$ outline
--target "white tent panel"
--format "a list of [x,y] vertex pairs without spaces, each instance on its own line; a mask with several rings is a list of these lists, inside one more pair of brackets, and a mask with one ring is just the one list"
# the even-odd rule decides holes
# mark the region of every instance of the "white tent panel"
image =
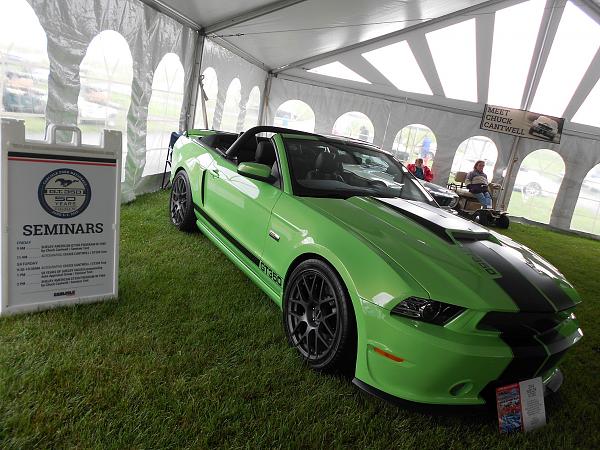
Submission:
[[[277,68],[289,63],[376,38],[464,8],[486,2],[459,0],[437,0],[419,1],[379,0],[376,4],[362,0],[309,0],[257,18],[221,31],[216,34],[227,36],[226,40],[272,68]],[[240,11],[247,10],[244,2],[234,2],[239,4]]]
[[430,95],[432,92],[416,60],[414,55],[406,41],[396,43],[361,54],[366,60],[378,70],[395,86],[400,90]]
[[592,60],[600,45],[600,25],[579,8],[569,1],[565,7],[560,24],[534,99],[530,110],[557,116],[562,116],[571,98]]
[[353,71],[343,64],[337,61],[331,63],[308,70],[310,72],[319,74],[331,77],[338,78],[355,81],[362,83],[372,84],[370,82]]
[[205,27],[229,18],[239,16],[241,12],[253,10],[262,7],[271,3],[276,0],[230,0],[226,1],[212,0],[191,1],[189,0],[168,0],[154,1],[150,0],[146,2],[159,8],[161,3],[171,8],[200,26]]

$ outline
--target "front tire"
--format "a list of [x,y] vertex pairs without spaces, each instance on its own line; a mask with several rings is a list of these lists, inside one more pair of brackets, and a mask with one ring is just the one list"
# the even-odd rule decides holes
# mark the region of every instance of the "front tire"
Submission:
[[189,179],[185,171],[178,172],[173,181],[169,205],[171,221],[180,231],[184,231],[191,232],[197,230],[195,215],[193,209],[192,197]]
[[297,350],[303,360],[313,369],[326,372],[353,374],[356,360],[356,323],[350,299],[338,276],[329,265],[319,259],[309,259],[299,264],[291,274],[285,288],[283,304],[283,325],[289,344]]
[[496,226],[499,228],[504,229],[508,229],[510,224],[510,221],[507,215],[504,214],[502,215],[496,219]]

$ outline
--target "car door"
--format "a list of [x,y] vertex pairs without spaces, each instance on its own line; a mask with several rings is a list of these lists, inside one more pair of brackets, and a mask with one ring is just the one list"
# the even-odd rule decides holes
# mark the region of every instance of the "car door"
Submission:
[[269,183],[252,179],[238,174],[236,164],[222,157],[217,157],[213,166],[206,170],[204,192],[204,209],[207,215],[216,223],[217,227],[231,249],[239,255],[256,273],[260,273],[259,260],[268,231],[268,226],[272,209],[282,193],[280,188]]

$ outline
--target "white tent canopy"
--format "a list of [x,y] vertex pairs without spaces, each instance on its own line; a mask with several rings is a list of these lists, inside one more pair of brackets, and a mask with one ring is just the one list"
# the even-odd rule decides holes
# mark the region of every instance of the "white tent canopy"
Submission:
[[[2,115],[24,116],[11,93],[16,82],[8,80],[9,73],[23,73],[24,59],[30,73],[49,72],[46,85],[34,74],[28,118],[66,124],[89,123],[96,107],[106,116],[103,126],[114,127],[108,116],[122,119],[127,154],[123,181],[127,201],[156,185],[169,129],[182,128],[204,125],[198,94],[202,73],[209,127],[238,131],[257,123],[284,125],[324,133],[348,134],[362,137],[408,158],[428,151],[437,184],[444,185],[458,169],[464,170],[474,158],[485,159],[494,180],[503,181],[509,212],[560,227],[600,234],[600,34],[600,6],[595,0],[391,1],[327,0],[232,1],[196,0],[16,0],[12,6],[0,5],[5,33],[0,32],[0,58],[4,72],[0,74],[5,100]],[[480,130],[479,123],[486,102],[566,118],[561,144],[551,144]],[[16,12],[29,4],[41,27],[37,35],[34,26],[24,26],[32,36],[40,36],[36,53],[15,37],[19,30],[10,31]],[[98,36],[105,35],[105,74],[100,74],[86,53],[102,46],[90,43]],[[533,199],[518,195],[525,177],[545,194]],[[47,95],[45,115],[35,105],[41,95]],[[107,30],[121,34],[108,40]]]

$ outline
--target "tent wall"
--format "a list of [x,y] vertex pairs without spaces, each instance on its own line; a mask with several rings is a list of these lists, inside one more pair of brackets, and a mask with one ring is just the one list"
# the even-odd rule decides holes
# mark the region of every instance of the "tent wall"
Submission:
[[[265,82],[268,74],[259,67],[250,63],[207,38],[204,42],[204,49],[202,59],[202,72],[209,68],[213,68],[217,74],[218,86],[218,92],[214,114],[214,120],[211,127],[220,130],[227,91],[233,80],[237,78],[241,84],[241,98],[239,106],[238,124],[235,131],[242,131],[242,126],[246,117],[246,108],[251,90],[255,87],[260,88],[261,98],[260,110],[264,100]],[[197,127],[202,123],[201,114],[197,108],[195,123]]]
[[[295,99],[303,101],[313,109],[315,116],[315,129],[316,133],[331,134],[336,119],[346,112],[357,111],[368,116],[374,127],[374,144],[390,150],[397,134],[403,127],[412,124],[426,125],[434,132],[437,142],[437,151],[432,168],[435,175],[434,182],[445,185],[450,173],[456,150],[462,142],[474,136],[485,136],[493,141],[498,151],[498,158],[491,177],[497,182],[502,182],[504,172],[508,165],[515,137],[480,129],[480,117],[470,114],[414,105],[409,102],[391,101],[280,78],[273,77],[264,124],[273,124],[277,110],[285,101]],[[570,229],[572,216],[579,197],[583,181],[590,169],[600,162],[600,142],[592,136],[587,137],[565,132],[560,144],[549,144],[544,142],[526,139],[516,140],[515,168],[510,179],[505,181],[505,188],[508,192],[506,202],[508,204],[519,166],[526,156],[538,149],[555,150],[565,162],[565,173],[551,212],[550,225],[566,230]]]
[[448,178],[454,155],[460,143],[472,136],[486,136],[493,140],[499,150],[499,158],[494,173],[494,179],[498,179],[505,168],[513,140],[512,137],[479,129],[480,118],[456,113],[417,106],[406,103],[395,102],[282,79],[273,78],[266,119],[266,123],[272,124],[278,107],[287,100],[298,99],[308,104],[314,110],[316,122],[316,133],[331,134],[336,119],[346,112],[355,111],[363,113],[374,123],[374,144],[390,150],[398,132],[408,124],[422,124],[430,128],[436,136],[438,148],[432,169],[436,175],[435,181],[443,185]]
[[[154,72],[165,54],[174,53],[178,56],[185,72],[184,82],[185,92],[191,91],[195,47],[198,43],[198,33],[161,13],[136,0],[28,0],[47,35],[50,66],[46,119],[48,123],[71,125],[77,124],[78,110],[78,99],[80,91],[80,66],[92,39],[104,30],[118,31],[127,41],[133,60],[133,79],[131,89],[131,102],[127,118],[127,158],[123,163],[125,167],[124,183],[122,189],[124,201],[134,200],[136,194],[152,188],[153,183],[142,178],[146,161],[146,141],[148,112]],[[185,122],[188,113],[185,101],[181,113],[181,124]]]

